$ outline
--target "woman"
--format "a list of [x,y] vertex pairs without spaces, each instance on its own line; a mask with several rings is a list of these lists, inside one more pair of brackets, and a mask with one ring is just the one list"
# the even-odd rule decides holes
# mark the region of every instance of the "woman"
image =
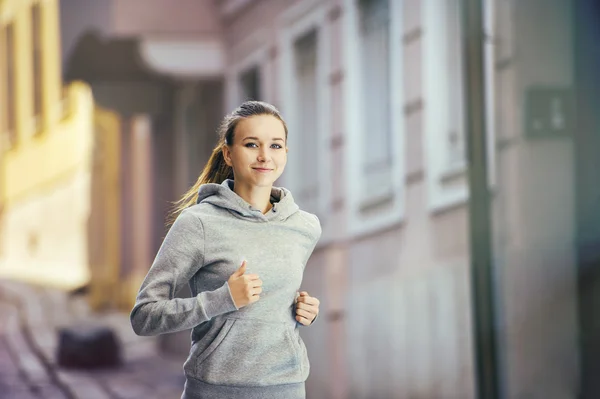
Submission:
[[[154,335],[192,328],[192,346],[184,367],[186,382],[182,398],[305,399],[305,381],[310,373],[307,352],[298,330],[298,325],[311,325],[319,312],[319,301],[305,292],[298,293],[306,264],[322,232],[317,216],[299,210],[289,190],[272,186],[284,169],[287,159],[287,127],[275,106],[263,102],[249,101],[224,118],[220,128],[220,141],[196,184],[179,202],[174,215],[175,220],[163,242],[149,271],[142,284],[130,317],[133,329],[139,335]],[[190,299],[173,297],[187,282],[193,295]]]

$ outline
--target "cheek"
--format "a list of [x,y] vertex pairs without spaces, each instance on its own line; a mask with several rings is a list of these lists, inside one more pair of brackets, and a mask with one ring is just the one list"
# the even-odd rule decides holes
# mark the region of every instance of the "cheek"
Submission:
[[243,166],[243,165],[248,163],[248,158],[249,160],[248,154],[244,151],[243,150],[235,153],[235,156],[232,156],[232,161],[233,165],[238,166]]
[[279,168],[284,168],[287,162],[287,154],[282,154],[284,155],[279,155],[277,158],[277,163]]

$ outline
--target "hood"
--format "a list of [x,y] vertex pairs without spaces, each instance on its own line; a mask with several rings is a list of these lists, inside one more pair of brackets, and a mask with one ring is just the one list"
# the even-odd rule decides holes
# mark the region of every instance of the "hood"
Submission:
[[300,210],[295,202],[290,191],[281,187],[273,187],[271,193],[271,202],[274,207],[264,215],[260,210],[256,209],[238,195],[233,190],[234,181],[230,179],[226,179],[222,184],[210,183],[202,185],[199,189],[197,203],[208,203],[220,208],[226,209],[237,217],[257,221],[267,221],[284,220]]

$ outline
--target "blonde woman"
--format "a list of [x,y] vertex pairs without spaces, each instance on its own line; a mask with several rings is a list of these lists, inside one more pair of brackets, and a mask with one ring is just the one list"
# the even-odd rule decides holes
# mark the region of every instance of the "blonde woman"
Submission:
[[[182,399],[305,399],[305,381],[309,374],[309,362],[305,346],[299,334],[299,325],[309,325],[318,317],[319,300],[300,290],[305,266],[321,234],[320,222],[315,215],[299,210],[289,190],[272,186],[284,170],[287,160],[287,126],[276,108],[264,102],[248,101],[225,117],[220,128],[220,140],[198,181],[180,200],[174,214],[174,220],[139,291],[130,317],[133,330],[140,335],[156,335],[192,328],[190,353],[183,366],[186,380]],[[189,298],[174,298],[175,292],[188,283],[193,296]]]

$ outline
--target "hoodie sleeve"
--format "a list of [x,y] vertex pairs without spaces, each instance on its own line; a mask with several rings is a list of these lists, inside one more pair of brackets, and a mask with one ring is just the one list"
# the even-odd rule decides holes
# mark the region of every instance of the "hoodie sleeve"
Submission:
[[[314,239],[308,252],[306,259],[304,263],[305,267],[317,244],[322,234],[322,229],[320,221],[318,217],[314,214],[310,214],[312,221],[312,226],[313,226],[312,230]],[[306,327],[314,325],[319,316],[318,314],[309,325],[305,326],[300,323],[296,323],[300,326]]]
[[135,333],[139,335],[146,336],[168,333],[189,329],[218,315],[228,312],[237,310],[232,298],[227,281],[215,291],[200,292],[196,297],[186,298],[174,298],[175,294],[179,291],[204,264],[204,229],[200,218],[185,209],[179,216],[169,230],[140,288],[133,308],[130,315],[131,324]]

